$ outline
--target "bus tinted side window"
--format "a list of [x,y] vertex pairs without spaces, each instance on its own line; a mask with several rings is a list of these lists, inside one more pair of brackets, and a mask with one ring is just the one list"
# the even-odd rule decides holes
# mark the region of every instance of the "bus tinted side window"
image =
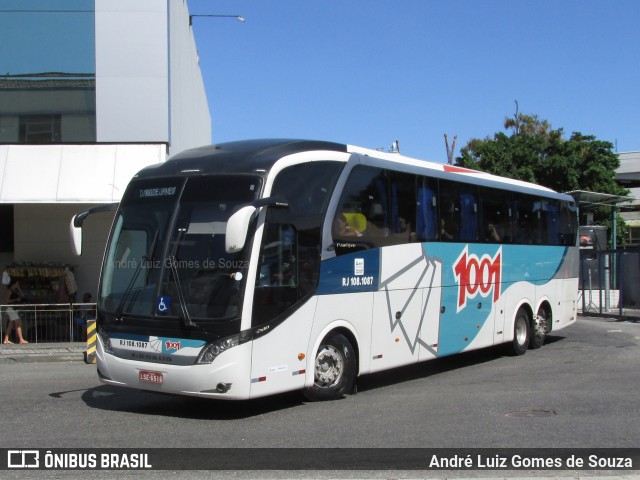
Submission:
[[353,169],[345,185],[333,223],[333,239],[337,255],[350,253],[363,249],[409,243],[416,239],[416,175],[399,172],[393,172],[377,168],[358,166]]
[[489,243],[513,243],[514,239],[514,231],[512,223],[511,195],[507,192],[489,188],[479,188],[480,218],[480,240]]
[[514,203],[516,214],[516,243],[523,244],[537,244],[541,243],[541,237],[539,225],[539,200],[535,197],[520,194],[515,196]]
[[438,184],[437,180],[427,177],[418,177],[417,183],[416,214],[416,239],[421,242],[428,241],[433,241],[439,238],[440,229],[438,223]]
[[334,220],[333,237],[337,255],[351,253],[359,250],[413,242],[437,241],[551,245],[574,245],[576,236],[575,204],[497,188],[483,187],[456,181],[443,180],[358,165],[353,170],[344,188]]
[[561,202],[561,225],[560,229],[561,241],[561,245],[570,246],[575,246],[578,227],[577,224],[577,207],[575,203],[571,202]]
[[457,241],[474,242],[478,240],[478,201],[477,190],[473,185],[443,180],[439,182],[440,198],[440,241]]
[[560,202],[557,200],[545,199],[541,199],[539,203],[540,205],[540,215],[541,243],[549,245],[561,245],[561,233],[560,210]]
[[461,213],[460,208],[458,186],[455,182],[441,180],[439,183],[439,215],[438,238],[442,241],[457,241],[459,238],[459,234],[461,218]]
[[257,325],[272,320],[289,309],[315,289],[319,273],[321,227],[329,197],[343,165],[337,162],[308,162],[289,167],[280,172],[274,182],[271,195],[283,197],[290,206],[286,208],[268,208],[262,242],[254,295],[253,324]]
[[341,255],[376,246],[384,233],[389,220],[389,212],[387,206],[387,184],[385,172],[378,168],[362,166],[356,166],[351,172],[342,192],[336,212],[332,222],[332,233],[336,254]]
[[386,245],[404,244],[415,241],[416,237],[416,227],[414,222],[416,218],[416,177],[412,174],[397,172],[389,172],[389,194],[390,226],[391,234]]

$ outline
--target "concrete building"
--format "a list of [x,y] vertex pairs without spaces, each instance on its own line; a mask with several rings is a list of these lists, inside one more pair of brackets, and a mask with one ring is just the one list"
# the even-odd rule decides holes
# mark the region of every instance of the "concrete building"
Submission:
[[640,247],[640,152],[626,152],[618,154],[620,161],[620,166],[616,172],[615,180],[624,187],[630,190],[630,195],[636,199],[635,204],[635,209],[631,210],[624,210],[620,213],[629,228],[628,246]]
[[86,290],[96,296],[99,267],[112,215],[94,215],[86,222],[83,257],[73,257],[67,236],[70,217],[90,204],[118,202],[132,176],[144,166],[162,162],[179,151],[211,142],[211,122],[186,0],[49,0],[45,2],[5,0],[0,7],[0,30],[4,33],[0,46],[0,268],[10,266],[14,275],[26,277],[27,297],[41,302],[54,300],[55,289],[51,289],[63,266],[73,267],[80,298]]

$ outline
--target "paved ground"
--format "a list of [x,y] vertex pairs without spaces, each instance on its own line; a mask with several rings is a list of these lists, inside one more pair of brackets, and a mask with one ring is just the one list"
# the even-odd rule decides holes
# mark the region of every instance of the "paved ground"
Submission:
[[[32,343],[25,345],[0,345],[0,364],[15,363],[63,362],[84,362],[86,344],[79,342],[68,343]],[[470,471],[468,472],[449,472],[424,476],[417,472],[390,473],[380,475],[374,472],[352,472],[342,478],[358,479],[381,478],[425,478],[437,480],[441,479],[445,480],[479,478],[483,477],[499,480],[525,479],[530,480],[536,478],[529,472],[507,472],[497,475],[493,472]],[[212,476],[212,472],[189,472],[189,478],[224,478],[255,479],[259,478],[280,479],[288,478],[307,479],[331,478],[331,472],[293,472],[261,471],[259,472],[226,472],[232,474],[223,476]],[[640,480],[640,475],[636,472],[607,472],[555,471],[540,473],[536,476],[545,480],[556,478],[562,480],[572,479],[581,480]],[[4,471],[0,473],[0,478],[65,478],[76,479],[86,478],[86,472],[14,472]],[[142,478],[141,472],[106,471],[92,473],[93,478]],[[596,319],[603,322],[617,323],[617,319],[590,317],[590,321]],[[155,474],[163,473],[156,470]]]
[[4,344],[0,345],[0,363],[11,363],[15,362],[24,363],[47,362],[84,361],[86,349],[86,344],[81,342],[69,342],[67,343],[31,343],[22,345],[18,344]]

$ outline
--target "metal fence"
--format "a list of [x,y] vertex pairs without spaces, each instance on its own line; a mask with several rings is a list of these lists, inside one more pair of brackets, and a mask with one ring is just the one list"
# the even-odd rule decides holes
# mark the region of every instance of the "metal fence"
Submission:
[[579,307],[584,315],[605,316],[620,318],[640,318],[640,248],[631,248],[629,249],[605,250],[600,251],[590,250],[581,250],[580,277]]
[[[17,344],[16,327],[22,327],[22,334],[24,339],[32,343],[46,343],[63,342],[86,341],[86,320],[96,318],[96,303],[76,303],[74,304],[24,304],[0,305],[2,321],[0,325],[0,332],[3,339],[7,329],[11,330],[9,340]],[[9,325],[10,320],[9,309],[13,309],[19,315],[19,320],[13,321],[13,325]]]

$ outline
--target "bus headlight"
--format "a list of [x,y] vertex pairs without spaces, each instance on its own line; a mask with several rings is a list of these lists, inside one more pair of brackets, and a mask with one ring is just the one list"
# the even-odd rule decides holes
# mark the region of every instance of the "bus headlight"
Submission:
[[195,364],[209,364],[213,362],[218,355],[238,345],[241,336],[237,334],[217,341],[205,347],[200,354]]

